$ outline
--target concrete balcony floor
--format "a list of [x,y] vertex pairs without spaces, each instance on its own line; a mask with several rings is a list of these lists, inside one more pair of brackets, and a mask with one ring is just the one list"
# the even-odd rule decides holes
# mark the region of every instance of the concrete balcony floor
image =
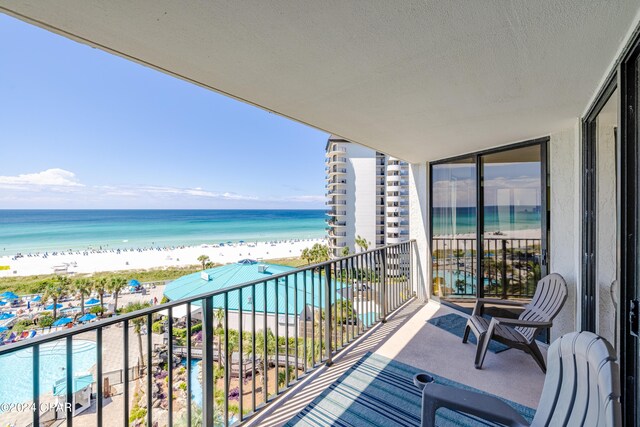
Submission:
[[[255,426],[280,426],[298,413],[364,355],[371,352],[402,362],[511,400],[533,408],[537,407],[545,376],[531,357],[522,351],[512,349],[496,354],[488,351],[482,370],[475,369],[473,363],[476,348],[474,344],[462,344],[460,338],[426,322],[431,318],[457,311],[432,301],[426,304],[415,301],[411,301],[391,315],[386,323],[377,326],[334,358],[334,363],[330,368],[322,367],[298,384],[247,424]],[[546,355],[546,347],[542,352]]]

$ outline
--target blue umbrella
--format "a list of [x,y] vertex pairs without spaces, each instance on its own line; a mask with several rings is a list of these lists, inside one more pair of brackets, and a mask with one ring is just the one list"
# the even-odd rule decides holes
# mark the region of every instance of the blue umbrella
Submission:
[[2,326],[0,326],[0,333],[4,332],[8,330],[8,327]]
[[131,281],[130,279],[129,286],[134,287],[138,287],[140,284],[138,280],[134,279],[132,279]]
[[99,304],[101,302],[98,299],[92,298],[85,302],[85,306],[91,306]]
[[7,304],[7,301],[0,301],[0,306],[3,306]]
[[58,319],[51,325],[54,326],[63,326],[73,322],[73,321],[71,318],[67,317],[63,317]]
[[[44,308],[47,310],[52,310],[54,309],[54,305],[52,304],[49,305]],[[62,308],[64,306],[61,304],[56,304],[56,309]]]
[[8,291],[1,294],[0,295],[0,299],[13,300],[18,299],[19,297],[18,295],[10,291]]
[[9,319],[15,317],[15,314],[9,313],[4,313],[0,314],[0,320],[4,320]]
[[30,300],[33,302],[40,302],[42,299],[40,295],[36,295],[35,297]]
[[78,319],[78,321],[83,322],[87,322],[96,318],[97,317],[95,314],[87,313]]

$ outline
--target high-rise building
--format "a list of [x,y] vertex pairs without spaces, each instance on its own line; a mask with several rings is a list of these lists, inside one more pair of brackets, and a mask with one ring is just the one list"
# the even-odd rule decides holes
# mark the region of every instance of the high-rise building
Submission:
[[329,246],[334,257],[345,255],[347,248],[350,254],[361,249],[355,241],[359,238],[365,239],[370,248],[408,240],[409,230],[408,166],[405,162],[368,148],[331,135],[326,146],[327,211],[328,235]]

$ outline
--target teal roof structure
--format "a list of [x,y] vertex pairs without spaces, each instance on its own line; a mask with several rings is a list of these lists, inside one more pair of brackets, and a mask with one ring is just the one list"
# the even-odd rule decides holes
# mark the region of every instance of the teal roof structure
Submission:
[[[266,312],[292,315],[296,313],[301,313],[305,305],[312,305],[319,308],[324,307],[325,285],[324,277],[318,273],[310,271],[300,272],[277,280],[277,285],[271,277],[280,274],[294,271],[294,268],[280,265],[242,261],[242,262],[216,267],[181,277],[167,284],[164,291],[164,296],[173,301],[228,288],[240,284],[257,280],[266,281],[255,285],[255,301],[252,297],[252,287],[243,287],[241,304],[239,290],[228,292],[228,309],[238,311],[241,305],[244,312],[251,312],[254,305],[256,312],[261,313],[265,311],[265,290],[266,292]],[[224,295],[218,295],[213,298],[213,304],[215,308],[224,308]],[[278,293],[278,302],[276,311],[276,289]],[[334,291],[335,286],[332,286],[331,295],[333,300]],[[201,305],[201,302],[195,302],[194,305]],[[297,281],[297,301],[296,296],[296,279]],[[337,293],[340,300],[340,289]]]

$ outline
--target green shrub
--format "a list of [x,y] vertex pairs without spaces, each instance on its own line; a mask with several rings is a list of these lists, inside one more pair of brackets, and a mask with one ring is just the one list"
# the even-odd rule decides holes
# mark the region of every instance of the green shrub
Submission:
[[33,325],[32,321],[27,319],[20,319],[13,325],[12,330],[13,332],[17,333],[21,333],[26,330],[30,329],[34,326]]
[[183,346],[186,345],[186,328],[174,328],[173,331],[173,335],[176,341],[177,345]]
[[44,315],[46,316],[39,316],[38,319],[38,326],[41,327],[50,327],[54,323],[54,319],[53,317],[49,315]]
[[136,404],[131,410],[129,417],[129,422],[132,423],[137,420],[141,419],[145,419],[147,412],[146,408],[142,408],[140,407]]
[[158,334],[160,334],[164,332],[164,321],[160,320],[158,320],[152,324],[152,332]]
[[93,314],[102,314],[104,310],[104,307],[97,305],[98,306],[94,306],[89,309],[89,312]]
[[170,301],[166,296],[163,296],[160,303],[162,304],[166,303]]
[[192,325],[191,330],[192,334],[194,334],[201,331],[202,329],[202,323],[198,323],[194,325]]
[[186,391],[187,389],[187,383],[185,382],[180,382],[178,385],[179,389],[183,391]]

